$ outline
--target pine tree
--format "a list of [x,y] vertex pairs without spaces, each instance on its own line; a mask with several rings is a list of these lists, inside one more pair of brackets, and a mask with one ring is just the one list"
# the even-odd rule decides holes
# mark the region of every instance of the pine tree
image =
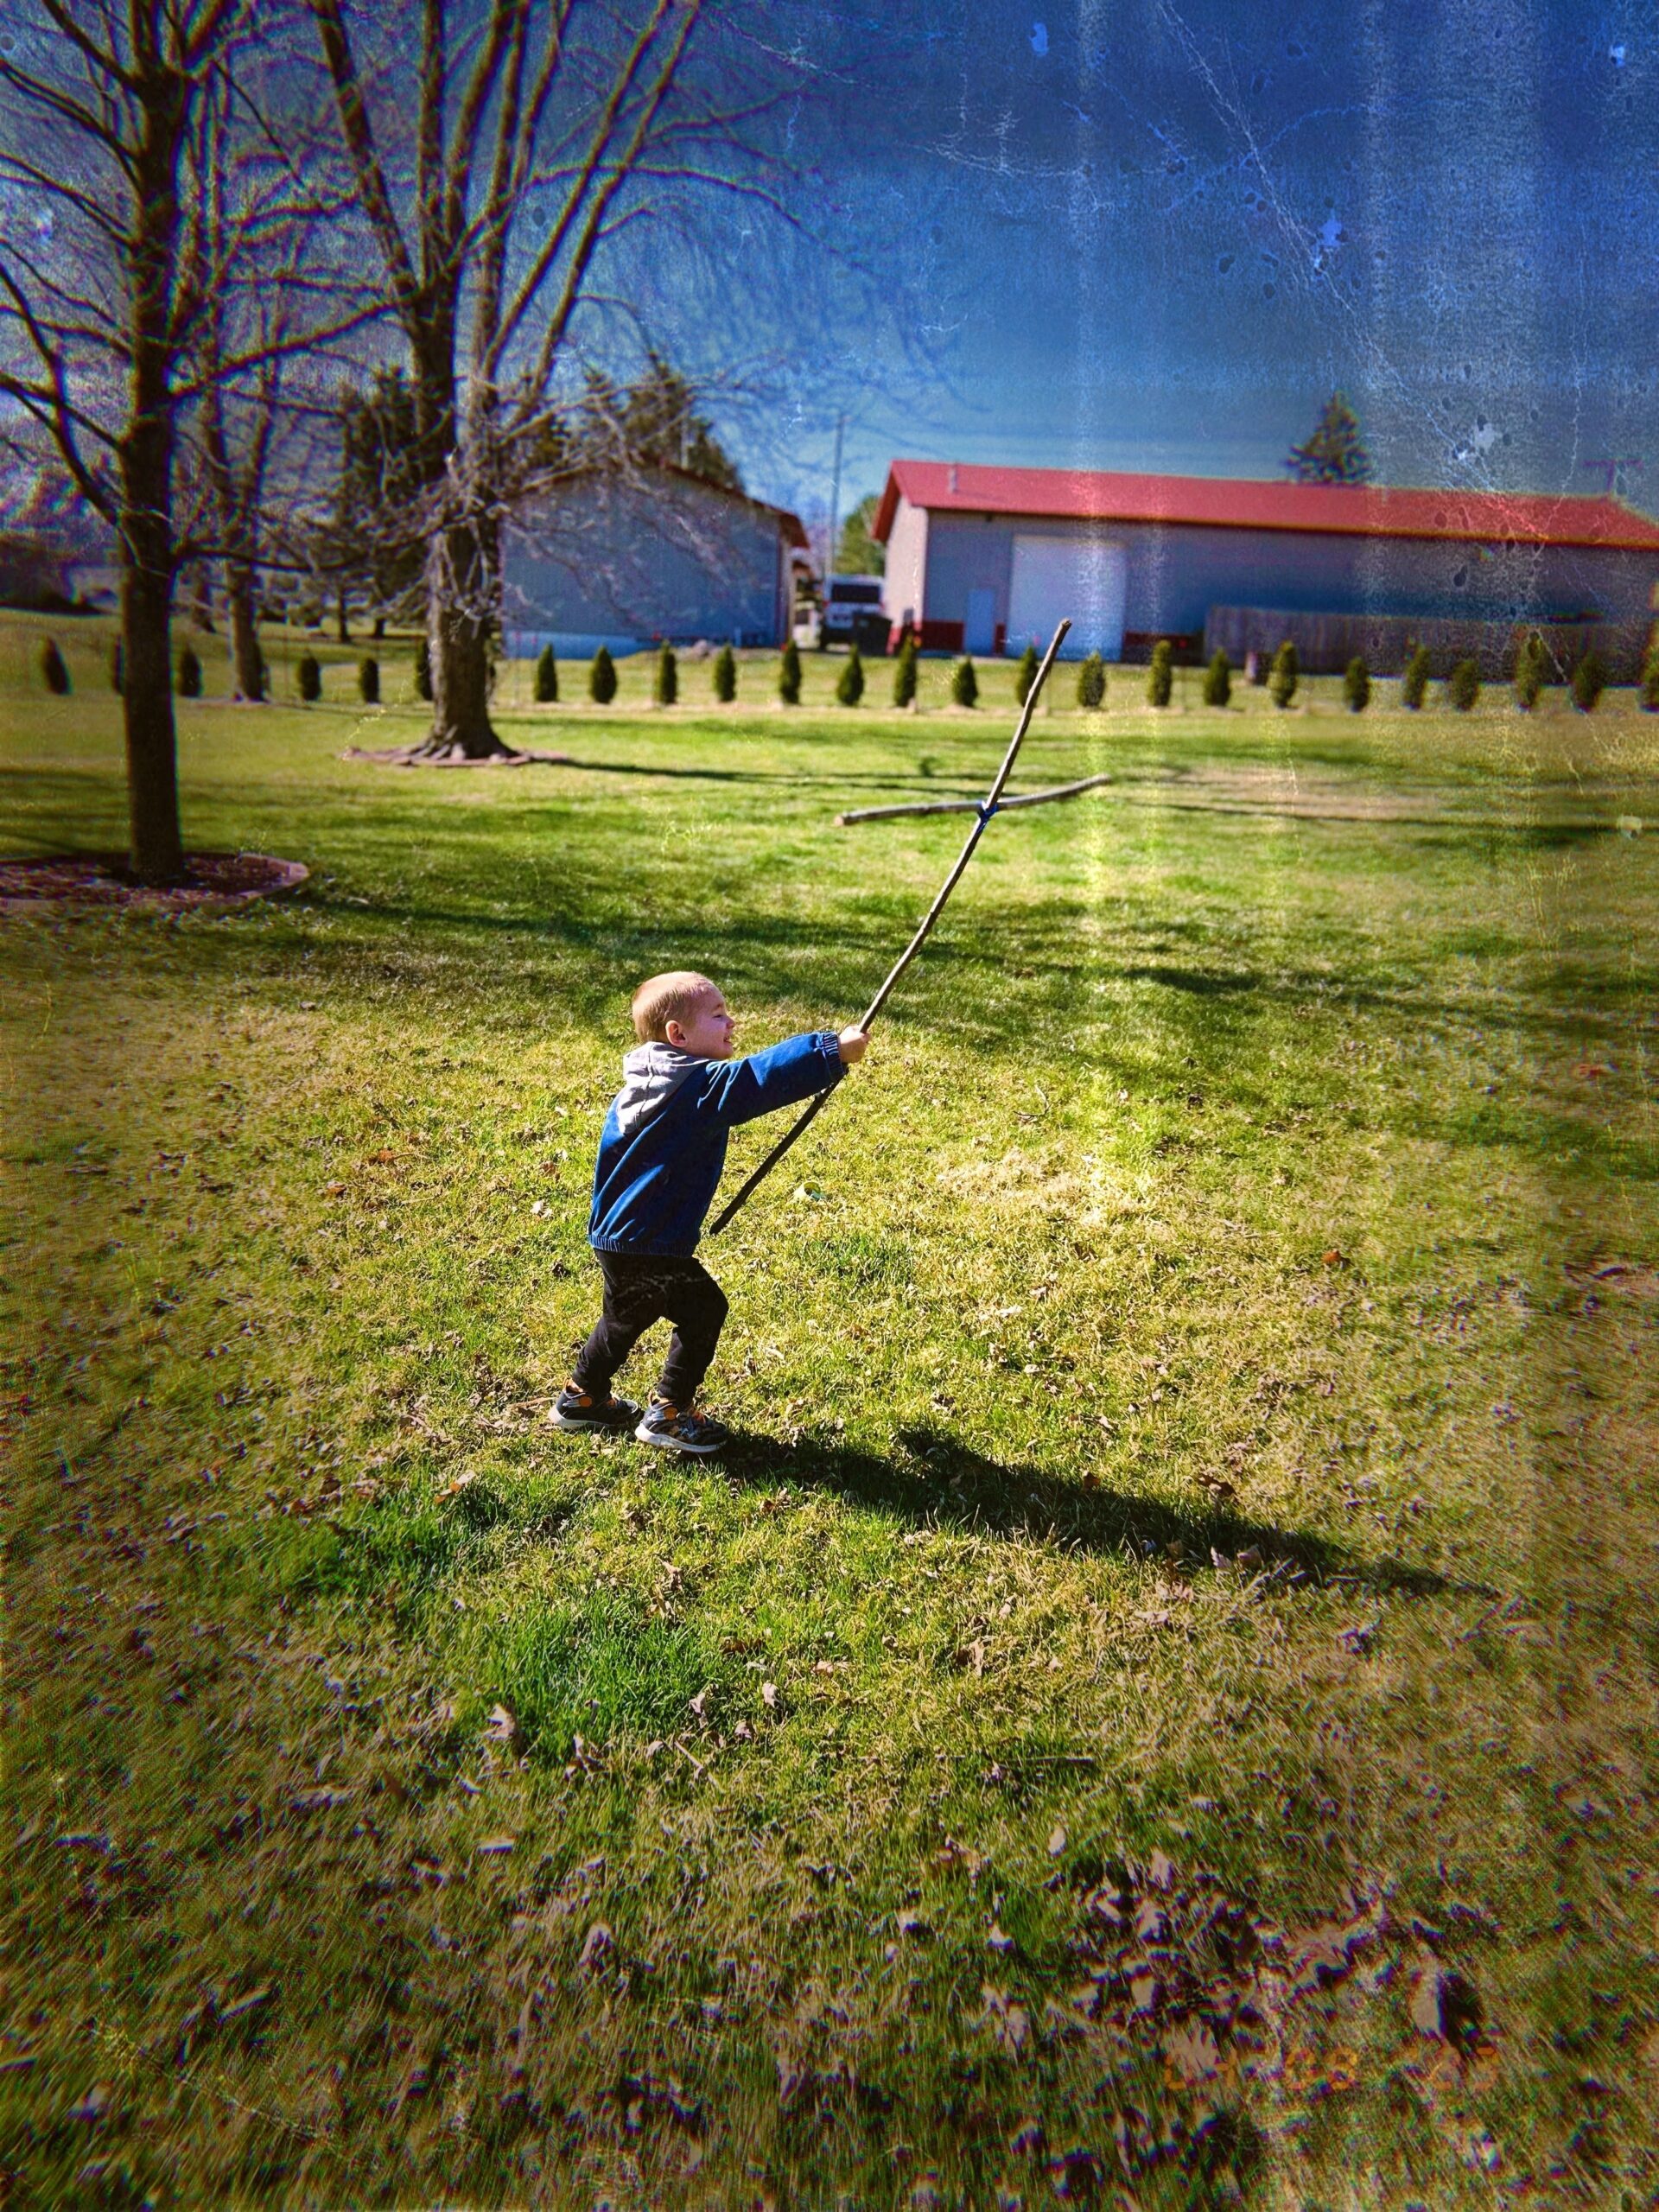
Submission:
[[378,658],[365,656],[360,660],[358,673],[359,696],[365,704],[374,705],[380,702],[380,674]]
[[306,703],[315,703],[321,696],[321,670],[316,657],[308,652],[300,657],[296,668],[296,682],[300,697]]
[[415,684],[417,698],[429,702],[433,697],[433,685],[429,645],[427,638],[423,635],[417,643],[415,664]]
[[1598,652],[1591,646],[1574,668],[1570,681],[1574,706],[1583,714],[1593,711],[1605,687],[1606,677],[1605,667]]
[[1522,711],[1530,711],[1535,708],[1548,677],[1548,652],[1541,638],[1535,630],[1528,632],[1517,648],[1513,675],[1513,684],[1516,703]]
[[1419,645],[1411,655],[1402,677],[1401,705],[1408,710],[1417,711],[1422,708],[1432,671],[1431,658],[1427,648]]
[[124,650],[123,639],[118,635],[112,642],[110,658],[110,683],[111,690],[118,696],[123,695],[124,686]]
[[58,696],[69,696],[71,690],[71,681],[68,669],[55,639],[49,637],[43,641],[40,657],[42,677],[48,692]]
[[1016,677],[1016,698],[1019,704],[1023,705],[1027,700],[1035,681],[1039,664],[1039,658],[1035,644],[1029,641],[1019,663]]
[[653,694],[657,705],[668,707],[677,703],[677,658],[671,645],[664,641],[659,651],[655,671]]
[[1456,710],[1465,713],[1472,709],[1479,697],[1481,685],[1478,664],[1473,658],[1465,658],[1456,664],[1446,679],[1446,690],[1448,702]]
[[836,683],[836,695],[839,702],[845,707],[855,707],[861,698],[865,682],[861,658],[857,646],[854,645]]
[[543,645],[536,663],[533,696],[536,703],[556,703],[558,699],[557,664],[553,645],[550,642]]
[[802,679],[802,669],[799,650],[791,637],[786,643],[781,657],[779,680],[779,696],[783,705],[793,707],[799,703]]
[[1214,708],[1224,708],[1230,703],[1231,669],[1228,656],[1224,650],[1217,649],[1206,671],[1203,691],[1204,704]]
[[730,644],[722,645],[713,664],[712,680],[715,698],[721,703],[729,703],[734,699],[737,687],[737,664]]
[[187,643],[181,647],[177,662],[176,689],[179,696],[188,698],[196,698],[201,696],[202,672],[200,659],[192,646]]
[[1369,667],[1362,656],[1355,656],[1348,664],[1344,676],[1343,696],[1349,710],[1357,714],[1365,710],[1370,700],[1371,685]]
[[1147,702],[1154,708],[1162,709],[1169,705],[1173,692],[1173,674],[1172,649],[1168,639],[1160,639],[1154,644],[1149,663],[1147,691]]
[[1293,640],[1285,639],[1274,657],[1268,680],[1268,691],[1275,707],[1282,711],[1289,708],[1297,689],[1300,674],[1300,659]]
[[953,702],[959,706],[969,709],[976,707],[978,690],[976,674],[971,658],[964,656],[953,671],[950,690]]
[[1107,683],[1105,664],[1098,650],[1091,651],[1079,665],[1077,689],[1078,705],[1085,709],[1098,709],[1104,702]]
[[906,634],[895,662],[892,697],[895,706],[903,709],[911,707],[916,699],[918,686],[918,650],[913,635]]
[[1649,645],[1641,673],[1639,691],[1641,707],[1647,712],[1659,712],[1659,638]]
[[590,696],[596,704],[608,704],[615,697],[617,688],[617,677],[613,660],[607,647],[601,644],[595,654],[591,665],[588,687]]
[[1312,435],[1304,445],[1293,447],[1283,465],[1290,475],[1299,482],[1346,486],[1363,484],[1370,479],[1373,467],[1360,436],[1357,417],[1340,391],[1332,394]]

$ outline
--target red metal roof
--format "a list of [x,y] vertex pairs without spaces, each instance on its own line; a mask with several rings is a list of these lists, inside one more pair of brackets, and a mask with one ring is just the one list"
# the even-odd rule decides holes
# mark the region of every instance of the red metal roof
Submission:
[[1163,523],[1300,531],[1617,548],[1659,552],[1659,524],[1614,498],[1320,485],[895,460],[892,464],[871,535],[885,543],[901,495],[914,506],[937,511],[975,512],[1077,520]]

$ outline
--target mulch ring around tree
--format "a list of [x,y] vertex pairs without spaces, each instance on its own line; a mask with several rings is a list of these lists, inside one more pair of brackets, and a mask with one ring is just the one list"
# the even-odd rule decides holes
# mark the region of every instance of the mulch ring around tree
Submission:
[[341,755],[341,760],[401,767],[482,768],[519,767],[532,765],[573,765],[572,756],[563,753],[504,748],[482,755],[469,755],[458,747],[431,747],[425,741],[410,745],[378,748],[348,747]]
[[186,855],[184,880],[162,888],[142,885],[132,877],[124,855],[107,853],[0,860],[0,912],[27,913],[60,906],[120,908],[161,913],[229,912],[260,898],[287,892],[306,880],[309,873],[305,864],[251,853],[197,853]]

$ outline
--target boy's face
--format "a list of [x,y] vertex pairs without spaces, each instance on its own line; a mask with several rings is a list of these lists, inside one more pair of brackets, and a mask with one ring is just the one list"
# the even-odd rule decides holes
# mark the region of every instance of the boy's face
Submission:
[[720,1060],[731,1057],[735,1025],[719,989],[712,988],[702,996],[696,1009],[685,1022],[672,1020],[667,1024],[667,1042],[698,1058]]

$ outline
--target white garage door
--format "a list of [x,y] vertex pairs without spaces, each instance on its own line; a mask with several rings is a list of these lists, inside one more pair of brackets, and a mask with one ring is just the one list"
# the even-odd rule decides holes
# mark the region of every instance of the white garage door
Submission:
[[1081,537],[1017,535],[1014,537],[1007,651],[1017,653],[1030,641],[1045,649],[1061,618],[1070,618],[1072,625],[1064,652],[1065,658],[1077,658],[1096,650],[1109,661],[1122,657],[1126,599],[1127,550],[1121,542]]

